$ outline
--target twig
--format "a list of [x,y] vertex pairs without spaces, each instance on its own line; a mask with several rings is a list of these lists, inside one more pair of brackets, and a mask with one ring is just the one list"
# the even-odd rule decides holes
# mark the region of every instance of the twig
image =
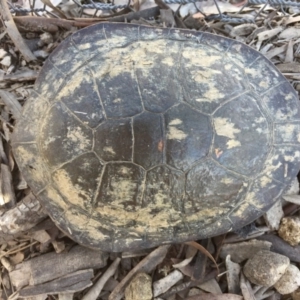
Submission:
[[36,60],[36,58],[30,50],[20,34],[14,22],[8,7],[6,0],[0,0],[0,10],[2,18],[3,23],[6,28],[7,32],[14,43],[16,47],[17,47],[24,57],[27,62],[31,61]]
[[119,264],[121,260],[120,258],[116,258],[114,261],[102,276],[94,285],[82,299],[83,300],[96,300],[100,294],[105,284],[108,280],[108,279],[114,275]]
[[134,276],[139,272],[143,272],[148,273],[155,268],[158,264],[162,262],[166,255],[170,246],[171,245],[164,245],[166,246],[161,246],[156,249],[136,265],[125,277],[116,287],[110,295],[108,300],[119,300],[122,298],[124,291],[126,287]]

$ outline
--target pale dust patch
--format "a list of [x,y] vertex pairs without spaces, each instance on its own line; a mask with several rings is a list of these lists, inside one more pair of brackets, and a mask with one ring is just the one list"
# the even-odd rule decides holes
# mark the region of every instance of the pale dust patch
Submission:
[[169,125],[171,126],[175,125],[179,125],[183,123],[182,120],[178,119],[174,119],[170,121]]
[[228,149],[231,149],[236,147],[240,147],[241,145],[240,141],[231,139],[227,141],[226,145]]
[[46,149],[47,146],[55,141],[56,141],[57,138],[61,136],[51,137],[52,136],[48,137],[43,141],[43,145]]
[[112,179],[110,182],[110,187],[107,191],[107,195],[112,199],[114,199],[110,204],[114,206],[120,207],[124,208],[124,202],[130,201],[130,202],[134,200],[135,198],[136,191],[137,187],[137,183],[132,180],[128,179],[124,179],[118,178],[120,179]]
[[268,184],[272,182],[272,181],[269,177],[265,176],[263,176],[260,178],[260,182],[262,187],[266,187]]
[[228,178],[223,178],[221,179],[221,183],[228,184],[233,184],[235,181],[231,178],[226,177]]
[[166,66],[173,67],[174,65],[174,61],[172,57],[167,57],[161,61],[162,63],[168,65]]
[[69,207],[62,197],[51,187],[48,187],[45,192],[46,192],[46,198],[51,199],[51,203],[57,204],[55,205],[60,208],[63,212],[67,211],[69,208]]
[[187,60],[188,60],[188,63],[194,66],[209,67],[210,67],[217,62],[223,60],[222,55],[218,54],[216,50],[214,54],[208,54],[207,49],[203,48],[186,47],[182,52],[182,56]]
[[[104,59],[101,65],[97,71],[96,77],[100,79],[108,75],[111,78],[122,75],[125,73],[129,73],[132,78],[135,78],[134,69],[142,69],[144,73],[148,73],[154,63],[156,65],[157,55],[165,53],[167,48],[167,40],[158,40],[156,41],[140,41],[133,44],[127,48],[115,48],[108,51],[104,54]],[[174,63],[172,57],[166,58],[162,61],[172,67]],[[108,41],[111,42],[111,39]]]
[[167,134],[167,138],[169,139],[180,140],[184,140],[188,135],[186,133],[179,129],[173,126],[169,126],[169,130]]
[[269,88],[269,85],[268,81],[264,80],[260,82],[259,85],[259,86],[264,88],[267,89]]
[[204,97],[211,102],[214,100],[217,100],[224,97],[225,95],[222,93],[220,91],[215,85],[214,83],[211,83],[208,90],[203,94]]
[[284,160],[288,162],[293,162],[299,158],[300,158],[300,153],[299,151],[295,151],[294,154],[295,155],[286,155],[284,156]]
[[65,87],[61,90],[57,96],[57,99],[60,99],[65,97],[68,98],[74,98],[74,89],[80,89],[80,86],[86,81],[81,79],[84,79],[83,70],[79,70],[75,73],[74,73],[70,80],[66,83]]
[[258,117],[254,119],[254,123],[261,123],[265,122],[265,118],[263,117]]
[[261,78],[262,76],[261,72],[259,68],[246,68],[245,70],[246,74],[248,74],[252,76],[257,78]]
[[82,189],[81,185],[75,184],[73,183],[71,179],[69,174],[63,169],[59,169],[53,174],[53,178],[58,188],[62,194],[64,196],[73,204],[80,207],[84,209],[88,206],[89,203],[91,203],[93,191],[89,190],[89,191]]
[[229,70],[232,69],[232,65],[226,64],[225,66],[225,70]]
[[86,150],[90,145],[90,141],[88,137],[88,136],[85,135],[80,126],[72,127],[67,127],[67,137],[66,135],[67,140],[72,142],[73,143],[77,145],[75,146],[81,150]]
[[[78,211],[73,209],[69,209],[65,211],[64,218],[67,224],[69,223],[69,224],[73,226],[71,227],[78,231],[79,230],[86,230],[86,226],[89,220],[87,215],[78,213]],[[69,229],[70,230],[71,230],[70,226]],[[70,234],[72,234],[71,231]]]
[[233,215],[233,216],[241,218],[242,218],[247,214],[245,213],[249,208],[249,203],[252,203],[254,200],[255,195],[252,194],[254,193],[248,193],[248,194],[244,202],[238,206],[238,210],[237,208]]
[[286,101],[293,100],[295,99],[293,98],[295,98],[293,93],[290,93],[286,95],[285,94],[284,98]]
[[32,181],[37,182],[48,180],[48,175],[42,166],[42,162],[40,157],[34,154],[24,146],[18,146],[15,152],[21,162],[22,165],[24,166],[34,161],[34,170],[36,171],[30,172],[30,177]]
[[225,214],[226,214],[229,212],[229,208],[214,207],[216,208],[207,209],[203,209],[197,212],[198,213],[191,214],[186,216],[186,221],[189,223],[195,223],[204,222],[209,218],[216,218],[218,219]]
[[277,171],[282,165],[282,164],[279,159],[279,156],[277,155],[272,157],[266,162],[265,166],[264,173],[268,176],[272,177],[276,170]]
[[215,80],[217,79],[213,76],[218,75],[223,73],[217,70],[210,69],[206,69],[204,70],[198,71],[193,70],[192,73],[192,79],[197,82],[199,83],[203,83],[205,82],[209,83],[209,82],[213,83],[214,79]]
[[110,154],[115,155],[116,153],[111,146],[107,146],[103,148],[103,151]]
[[224,136],[229,138],[235,140],[235,135],[238,133],[240,133],[240,129],[236,128],[234,128],[235,126],[235,124],[231,122],[230,121],[228,118],[224,118],[218,117],[217,118],[213,118],[215,130],[216,130],[217,135]]
[[[99,241],[105,240],[109,240],[112,238],[108,235],[103,233],[99,227],[99,224],[103,225],[100,227],[105,227],[105,226],[104,222],[101,222],[101,220],[95,221],[94,219],[90,219],[86,225],[85,224],[81,224],[82,226],[82,230],[87,232],[89,236],[98,242]],[[108,231],[112,230],[112,228],[108,228]],[[80,227],[79,229],[81,229]]]

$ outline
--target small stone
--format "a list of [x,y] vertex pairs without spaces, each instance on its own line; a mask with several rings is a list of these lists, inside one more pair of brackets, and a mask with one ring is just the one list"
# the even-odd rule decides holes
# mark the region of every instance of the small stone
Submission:
[[292,216],[290,217],[286,217],[282,218],[280,226],[278,233],[279,236],[291,245],[294,246],[298,245],[300,242],[300,218],[296,216]]
[[282,276],[285,272],[290,263],[290,261],[288,257],[275,253],[266,250],[262,250],[258,252],[252,257],[248,260],[243,269],[245,275],[253,284],[260,285],[265,287],[269,287],[275,284]]
[[43,50],[36,50],[38,51],[34,51],[33,53],[37,58],[41,58],[44,59],[48,57],[49,55],[49,53]]
[[143,300],[151,300],[153,295],[152,294],[152,277],[145,273],[138,273],[127,287],[125,291],[125,299],[128,300],[138,300],[136,299]]
[[40,38],[43,43],[48,45],[49,44],[53,42],[53,38],[51,34],[46,32],[42,34],[41,33]]
[[277,291],[281,294],[284,295],[289,294],[297,290],[297,289],[300,284],[300,271],[297,267],[293,265],[289,265],[282,277],[277,281],[274,286]]
[[229,254],[230,256],[232,261],[236,263],[240,263],[247,259],[248,259],[254,256],[258,251],[263,250],[270,250],[272,243],[265,241],[261,241],[254,239],[250,241],[231,244],[225,244],[222,248],[220,254],[221,258],[225,259]]
[[3,59],[7,54],[7,53],[4,49],[0,49],[0,59]]
[[3,66],[9,67],[11,64],[11,57],[9,56],[5,56],[0,62]]

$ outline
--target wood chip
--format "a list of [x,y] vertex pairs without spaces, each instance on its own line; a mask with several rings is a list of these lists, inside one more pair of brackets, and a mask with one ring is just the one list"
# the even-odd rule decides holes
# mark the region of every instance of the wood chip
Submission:
[[259,241],[255,239],[249,241],[232,244],[224,244],[221,250],[220,255],[224,260],[229,254],[231,256],[231,260],[237,263],[240,263],[251,257],[256,253],[261,250],[270,250],[272,244],[269,242],[263,241]]
[[105,267],[108,254],[98,250],[93,250],[80,246],[76,246],[67,253],[56,254],[55,252],[48,253],[24,262],[16,267],[14,271],[10,272],[11,283],[17,288],[21,288],[25,285],[37,285],[63,276],[81,269],[96,268]]
[[13,186],[11,172],[8,166],[2,163],[0,167],[1,171],[1,187],[0,200],[0,204],[1,206],[6,204],[8,208],[10,208],[14,207],[16,203],[16,199]]
[[183,278],[183,274],[179,271],[177,270],[175,270],[169,274],[165,277],[155,282],[153,282],[153,296],[156,297],[167,291],[171,287],[174,285]]
[[160,263],[162,262],[166,255],[170,246],[171,245],[165,245],[159,247],[152,252],[135,266],[124,278],[109,296],[109,300],[119,300],[123,297],[124,293],[126,287],[132,279],[138,272],[142,272],[149,273]]
[[286,73],[284,72],[300,73],[300,63],[292,62],[294,63],[290,63],[278,64],[276,66],[281,72]]
[[267,225],[270,229],[271,230],[278,230],[279,228],[280,222],[284,214],[281,201],[277,201],[264,215],[264,218]]
[[242,24],[237,26],[236,26],[231,30],[230,35],[232,37],[243,36],[251,34],[256,28],[257,30],[257,25],[255,24]]
[[292,63],[294,59],[294,49],[293,51],[294,41],[292,40],[291,39],[288,43],[287,51],[286,52],[286,56],[284,62],[285,63]]
[[271,38],[275,36],[281,32],[282,31],[282,27],[279,27],[269,30],[264,31],[257,34],[257,36],[259,41],[263,41]]
[[0,96],[2,100],[11,112],[16,120],[20,118],[21,114],[22,108],[15,96],[11,93],[0,89]]
[[186,300],[243,300],[243,297],[238,295],[230,294],[215,295],[213,294],[199,294],[201,295],[192,296],[185,299]]
[[34,286],[29,286],[19,291],[19,298],[26,298],[35,296],[49,294],[47,295],[62,293],[72,293],[80,291],[92,285],[91,279],[93,276],[93,269],[88,269],[86,270],[81,270],[64,276],[52,281]]
[[120,258],[116,258],[114,261],[105,272],[101,277],[85,295],[86,296],[82,297],[82,300],[96,300],[99,296],[105,284],[108,280],[110,278],[114,275],[118,267],[121,260]]
[[240,286],[239,283],[239,278],[241,270],[241,269],[240,265],[231,261],[230,256],[231,255],[227,255],[225,263],[226,263],[227,274],[226,272],[226,274],[228,286],[228,292],[231,293],[236,294],[240,294],[241,292]]
[[164,26],[173,28],[176,24],[173,13],[174,12],[170,9],[162,9],[160,10],[161,20],[164,25]]
[[270,59],[280,54],[284,53],[287,49],[287,45],[282,45],[284,46],[276,47],[274,48],[265,53],[265,56],[269,59]]
[[40,242],[41,243],[46,243],[50,241],[51,239],[51,238],[48,233],[44,230],[39,230],[41,231],[38,231],[31,233],[31,237],[35,240]]
[[243,273],[244,272],[241,272],[240,281],[240,286],[244,300],[256,300],[255,296],[250,283],[246,278]]

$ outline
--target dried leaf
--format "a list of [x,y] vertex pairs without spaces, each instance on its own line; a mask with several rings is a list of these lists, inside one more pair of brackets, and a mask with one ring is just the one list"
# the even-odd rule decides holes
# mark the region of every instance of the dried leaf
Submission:
[[172,264],[173,268],[178,268],[178,269],[182,268],[186,266],[192,261],[193,257],[189,257],[191,258],[188,258],[184,260],[179,263],[173,265]]
[[211,294],[199,294],[201,295],[197,295],[186,298],[185,300],[242,300],[243,298],[243,297],[238,295],[232,294],[223,294],[219,295]]
[[293,62],[291,63],[277,64],[276,66],[280,71],[284,73],[285,72],[300,73],[300,63]]
[[294,43],[291,39],[288,44],[287,50],[286,52],[286,56],[284,62],[285,63],[292,63],[294,59],[294,51],[293,49]]
[[283,196],[283,199],[287,201],[295,204],[300,205],[300,195],[296,194],[298,195],[287,195]]
[[290,27],[284,30],[279,34],[279,38],[282,39],[290,40],[295,38],[299,38],[300,36],[300,28],[292,27]]
[[217,270],[219,274],[219,269],[217,264],[214,258],[213,257],[204,247],[197,243],[193,241],[192,242],[188,242],[184,243],[190,246],[193,246],[194,247],[204,254],[209,258],[211,259],[211,260],[215,265],[217,269]]
[[262,32],[257,35],[259,41],[263,41],[271,38],[275,36],[282,31],[282,27],[278,27],[270,30],[267,30]]
[[256,300],[255,296],[250,283],[245,277],[242,271],[241,273],[240,282],[240,286],[244,300]]
[[204,291],[208,292],[215,295],[218,294],[222,294],[222,291],[216,279],[214,278],[202,284],[198,285],[198,287]]

